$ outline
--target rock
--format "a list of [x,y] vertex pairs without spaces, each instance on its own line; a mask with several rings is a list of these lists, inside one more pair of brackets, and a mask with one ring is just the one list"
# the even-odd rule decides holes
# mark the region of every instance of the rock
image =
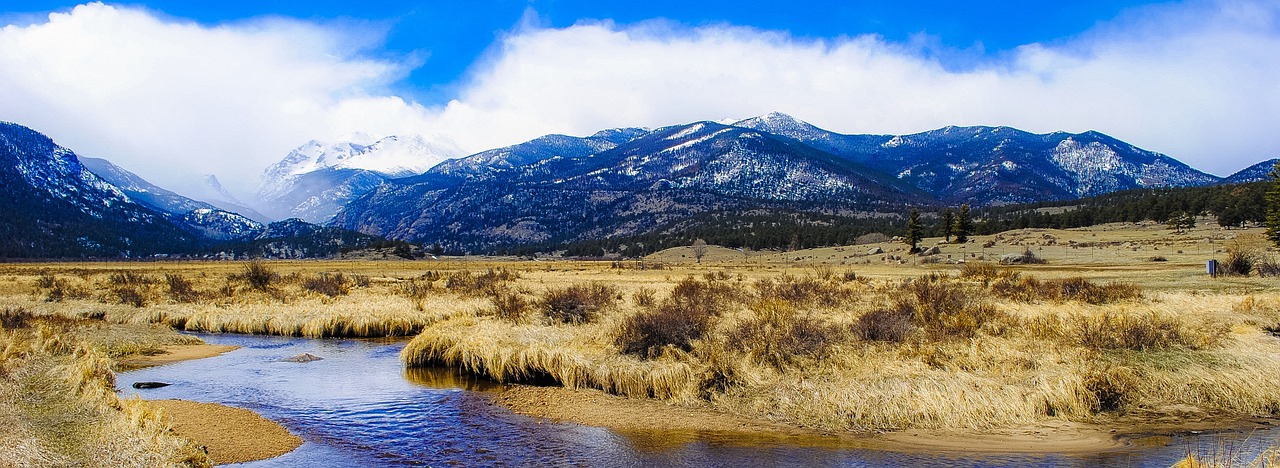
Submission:
[[940,253],[940,249],[936,246],[927,248],[920,251],[919,256],[925,256],[936,255]]
[[148,381],[140,381],[132,384],[132,387],[136,389],[150,389],[166,387],[172,384],[162,382]]
[[1023,255],[1019,254],[1006,254],[1000,257],[999,263],[1005,265],[1016,264],[1020,264],[1024,261]]
[[881,247],[873,247],[868,251],[868,255],[877,255],[885,253]]
[[303,363],[317,361],[324,359],[309,353],[304,353],[292,357],[286,358],[281,359],[280,361],[285,362],[290,362]]

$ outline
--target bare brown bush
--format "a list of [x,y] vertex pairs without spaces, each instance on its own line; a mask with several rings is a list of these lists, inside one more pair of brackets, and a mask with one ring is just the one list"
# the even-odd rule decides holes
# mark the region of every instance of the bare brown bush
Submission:
[[598,283],[592,283],[588,285],[573,285],[566,288],[549,290],[544,293],[538,304],[545,316],[554,321],[573,324],[588,323],[593,321],[605,310],[615,305],[618,293],[613,287]]

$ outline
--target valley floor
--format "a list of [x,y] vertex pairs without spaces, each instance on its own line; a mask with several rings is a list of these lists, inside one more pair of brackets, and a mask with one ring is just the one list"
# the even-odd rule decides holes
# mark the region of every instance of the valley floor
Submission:
[[[784,437],[836,437],[841,444],[885,443],[940,450],[972,447],[944,442],[950,437],[984,435],[988,447],[1033,447],[1038,451],[1099,450],[1151,434],[1235,426],[1270,425],[1280,406],[1280,297],[1274,277],[1244,276],[1207,277],[1204,261],[1244,251],[1263,264],[1273,255],[1258,230],[1199,229],[1177,234],[1159,225],[1116,225],[1074,230],[1025,230],[978,237],[963,245],[925,241],[939,253],[925,257],[906,254],[903,244],[888,243],[785,252],[743,252],[711,247],[698,263],[691,248],[670,249],[645,259],[612,262],[536,261],[478,258],[419,261],[311,261],[250,263],[61,263],[0,265],[0,307],[20,308],[42,316],[86,318],[120,324],[162,323],[182,330],[310,336],[413,336],[402,355],[407,366],[440,365],[457,367],[504,382],[551,384],[563,388],[517,388],[498,401],[519,412],[592,424],[620,425],[629,420],[563,410],[566,401],[578,408],[607,408],[637,400],[640,413],[664,406],[674,413],[710,411],[732,426],[778,427]],[[1001,258],[1028,254],[1046,263],[997,265]],[[1077,446],[1026,446],[1038,440],[1076,440]],[[620,429],[649,430],[655,424],[639,419]]]

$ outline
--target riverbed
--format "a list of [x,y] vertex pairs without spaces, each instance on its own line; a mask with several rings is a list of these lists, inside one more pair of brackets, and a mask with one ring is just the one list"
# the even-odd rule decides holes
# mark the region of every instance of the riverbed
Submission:
[[[1246,463],[1262,450],[1280,444],[1280,430],[1173,436],[1168,446],[1138,447],[1089,455],[916,453],[840,447],[829,444],[786,444],[721,434],[616,433],[607,429],[548,421],[519,415],[492,403],[502,385],[447,369],[404,369],[398,355],[405,341],[356,339],[314,339],[244,335],[197,334],[211,344],[241,346],[237,350],[215,357],[123,372],[117,377],[122,396],[209,402],[249,409],[279,423],[305,441],[297,450],[273,459],[228,466],[261,467],[292,466],[700,466],[1138,466],[1167,467],[1189,453],[1228,453]],[[160,381],[173,384],[159,389],[135,390],[130,384],[139,381]],[[284,362],[280,359],[307,353],[324,358],[314,362]]]

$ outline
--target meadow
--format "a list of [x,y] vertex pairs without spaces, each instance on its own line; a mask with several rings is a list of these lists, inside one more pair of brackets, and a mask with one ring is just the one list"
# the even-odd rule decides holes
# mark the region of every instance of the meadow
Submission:
[[[1275,263],[1259,229],[1231,230],[1203,227],[1181,234],[1153,224],[1116,224],[1076,230],[1024,230],[977,237],[962,246],[926,239],[937,255],[908,255],[903,244],[891,242],[790,252],[747,252],[711,247],[699,260],[691,248],[670,249],[641,260],[587,261],[468,258],[415,261],[371,260],[236,262],[91,262],[0,265],[0,306],[41,316],[133,326],[162,323],[180,330],[321,337],[401,336],[411,340],[401,355],[407,366],[452,366],[508,383],[552,384],[700,408],[821,431],[866,433],[912,429],[989,429],[1060,420],[1111,426],[1175,418],[1187,424],[1275,416],[1280,410],[1280,296],[1266,267]],[[1233,253],[1251,262],[1246,275],[1207,277],[1203,262],[1211,257],[1226,262]]]

